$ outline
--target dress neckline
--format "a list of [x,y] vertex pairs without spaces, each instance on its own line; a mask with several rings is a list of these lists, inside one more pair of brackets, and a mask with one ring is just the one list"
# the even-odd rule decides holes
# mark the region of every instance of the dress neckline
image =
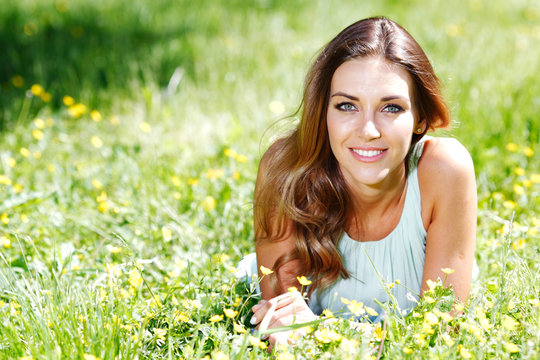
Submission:
[[416,170],[416,168],[408,174],[405,193],[405,197],[399,220],[395,227],[384,237],[382,239],[369,241],[359,241],[353,238],[345,231],[344,233],[345,237],[355,243],[362,244],[369,244],[373,243],[374,244],[383,242],[390,237],[401,227],[404,220],[405,215],[407,207],[411,197],[410,193],[411,189],[410,183],[411,181],[411,177]]

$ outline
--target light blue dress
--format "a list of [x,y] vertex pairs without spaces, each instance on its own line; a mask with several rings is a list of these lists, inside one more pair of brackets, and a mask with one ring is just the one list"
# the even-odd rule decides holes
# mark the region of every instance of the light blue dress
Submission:
[[[342,256],[345,268],[349,271],[350,275],[348,279],[339,279],[332,285],[321,293],[314,291],[308,304],[314,313],[319,314],[326,308],[337,314],[343,311],[342,315],[346,317],[352,316],[341,299],[354,300],[374,309],[379,315],[369,317],[371,321],[379,321],[384,313],[375,300],[384,303],[389,301],[389,297],[383,286],[383,282],[387,284],[399,280],[399,284],[390,289],[403,313],[409,311],[416,305],[421,287],[425,255],[426,233],[421,216],[421,197],[419,187],[417,171],[417,165],[423,151],[424,141],[419,141],[411,151],[405,202],[401,216],[398,224],[390,234],[381,240],[368,242],[360,242],[351,238],[345,233],[339,242],[338,249]],[[253,274],[257,274],[256,254],[250,254],[239,263],[239,276],[246,276],[249,283]]]

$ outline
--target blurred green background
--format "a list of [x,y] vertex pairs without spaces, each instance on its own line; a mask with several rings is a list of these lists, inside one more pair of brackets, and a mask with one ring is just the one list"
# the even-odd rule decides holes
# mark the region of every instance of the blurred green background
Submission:
[[[431,59],[452,110],[453,129],[436,134],[458,138],[472,154],[478,179],[479,205],[477,259],[482,274],[473,287],[473,297],[503,302],[513,295],[537,299],[537,290],[520,284],[509,290],[499,276],[510,270],[516,285],[527,276],[517,272],[525,263],[533,283],[538,276],[540,167],[538,159],[540,132],[540,4],[534,0],[377,1],[271,0],[188,0],[3,0],[0,10],[0,256],[0,304],[18,302],[24,317],[18,317],[1,305],[9,319],[0,325],[0,343],[20,356],[29,353],[59,358],[57,346],[75,358],[93,349],[103,357],[119,353],[118,343],[125,345],[124,356],[167,357],[167,350],[155,353],[155,339],[139,343],[121,331],[110,337],[101,323],[115,314],[129,324],[151,324],[131,315],[148,310],[149,288],[164,299],[170,295],[207,300],[195,319],[201,327],[216,311],[215,290],[230,280],[222,265],[230,266],[254,249],[251,213],[252,195],[258,161],[271,140],[296,123],[294,114],[300,103],[304,75],[319,50],[344,27],[362,18],[381,14],[398,22],[414,36]],[[131,267],[135,259],[151,259],[143,273],[148,289],[141,287],[129,303],[103,306],[93,302],[112,266],[120,270],[113,291],[131,291]],[[35,293],[55,293],[50,312],[36,313]],[[77,337],[77,317],[90,314],[84,342]],[[532,325],[515,337],[525,344],[529,335],[538,333]],[[52,335],[48,329],[59,313],[71,320],[58,324]],[[193,342],[193,349],[207,349],[211,345]],[[184,332],[173,341],[185,345]],[[35,337],[42,342],[18,341]],[[170,274],[180,268],[182,272],[175,278]],[[223,253],[231,260],[219,263]],[[493,350],[500,339],[493,337]]]

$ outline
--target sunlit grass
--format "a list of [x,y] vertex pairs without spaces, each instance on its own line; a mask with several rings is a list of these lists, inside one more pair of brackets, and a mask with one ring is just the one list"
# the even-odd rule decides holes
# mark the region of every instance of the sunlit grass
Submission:
[[[267,358],[266,344],[249,330],[250,306],[257,301],[233,275],[236,262],[254,249],[251,210],[256,167],[263,150],[281,129],[289,129],[295,118],[283,120],[266,132],[273,122],[297,110],[304,73],[317,50],[347,24],[366,16],[385,14],[403,24],[419,40],[434,63],[452,108],[455,126],[447,135],[457,137],[472,153],[476,167],[479,197],[477,260],[480,272],[460,316],[449,312],[450,290],[435,285],[408,317],[390,316],[384,325],[364,323],[354,328],[346,319],[313,324],[295,348],[277,348],[277,358],[387,358],[538,358],[540,308],[538,282],[540,166],[538,160],[540,91],[537,79],[540,36],[538,4],[528,1],[386,2],[258,1],[245,8],[242,2],[99,1],[95,2],[32,1],[10,2],[0,10],[2,42],[10,55],[2,60],[6,70],[0,73],[2,101],[0,171],[0,358],[86,358]],[[364,314],[370,310],[351,302],[350,312]],[[97,60],[105,48],[109,57]],[[40,43],[59,47],[47,50]]]

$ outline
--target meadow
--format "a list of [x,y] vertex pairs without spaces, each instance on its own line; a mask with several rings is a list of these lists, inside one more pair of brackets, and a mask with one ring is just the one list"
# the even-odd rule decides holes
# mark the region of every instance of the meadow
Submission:
[[[534,0],[379,1],[171,0],[4,0],[0,10],[0,359],[281,359],[428,359],[538,359],[540,355],[540,199],[540,80],[540,5]],[[384,325],[365,323],[355,329],[345,320],[315,322],[294,347],[279,347],[271,356],[257,333],[249,330],[250,307],[258,300],[234,274],[237,261],[253,250],[252,199],[258,161],[270,142],[295,124],[305,72],[319,49],[345,26],[361,18],[383,14],[403,25],[421,44],[433,63],[452,110],[453,128],[434,135],[457,137],[470,151],[476,167],[479,207],[476,260],[480,271],[460,315],[449,315],[452,293],[440,280],[423,297],[414,312],[402,318],[390,313]],[[348,310],[361,316],[366,310],[351,303]],[[321,319],[336,317],[327,311]]]

